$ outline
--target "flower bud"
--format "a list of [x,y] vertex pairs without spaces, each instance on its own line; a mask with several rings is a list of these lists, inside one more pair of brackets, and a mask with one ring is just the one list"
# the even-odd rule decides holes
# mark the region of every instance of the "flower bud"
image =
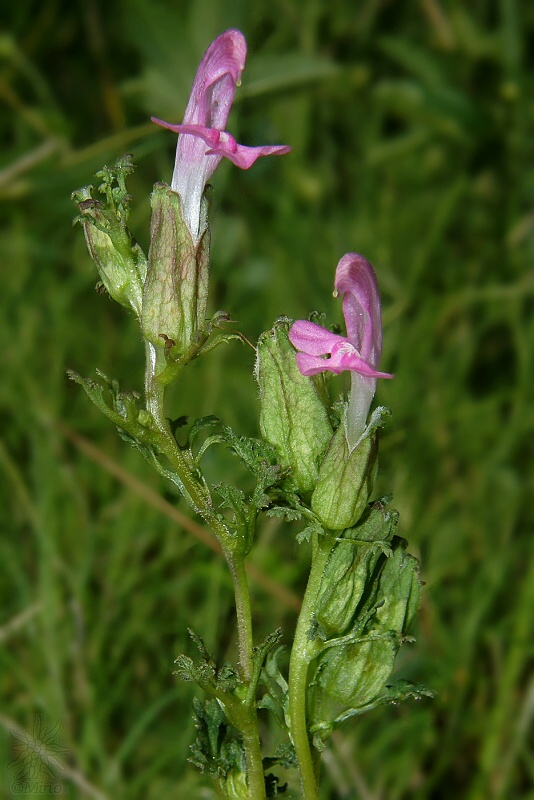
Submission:
[[143,292],[142,311],[142,329],[146,338],[155,345],[163,346],[170,339],[181,353],[193,342],[196,332],[204,329],[208,294],[210,232],[207,223],[207,200],[202,200],[201,233],[198,242],[194,242],[182,214],[180,196],[165,184],[156,184],[151,197],[152,214],[151,223],[151,240],[148,262],[148,270]]
[[366,507],[377,474],[377,437],[374,431],[370,432],[362,437],[358,445],[350,452],[345,431],[345,427],[342,422],[332,438],[330,445],[320,468],[318,482],[312,496],[312,509],[326,527],[331,530],[340,530],[353,527],[361,516]]
[[312,379],[302,376],[296,364],[294,349],[288,338],[289,321],[283,318],[278,320],[272,330],[266,332],[260,337],[257,348],[257,359],[255,372],[260,388],[260,429],[265,440],[276,448],[282,466],[290,467],[293,480],[301,492],[312,491],[319,476],[319,464],[332,435],[332,430],[326,409],[319,398]]
[[140,316],[144,276],[146,272],[146,258],[138,244],[133,239],[123,219],[114,211],[91,196],[92,187],[87,187],[74,193],[80,212],[79,222],[82,224],[89,253],[96,266],[104,288],[113,299],[122,305],[133,310]]

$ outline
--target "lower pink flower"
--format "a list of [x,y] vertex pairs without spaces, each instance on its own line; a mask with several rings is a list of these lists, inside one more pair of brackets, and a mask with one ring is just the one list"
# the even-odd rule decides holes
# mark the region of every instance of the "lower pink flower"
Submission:
[[370,405],[375,394],[377,378],[393,378],[392,374],[378,371],[382,348],[381,308],[376,276],[370,263],[361,254],[349,253],[341,258],[336,269],[335,296],[343,295],[343,309],[347,333],[346,337],[336,334],[312,322],[301,320],[295,322],[289,332],[290,340],[297,350],[296,359],[300,372],[307,377],[326,371],[338,374],[346,370],[351,371],[351,388],[346,423],[347,438],[350,448],[354,447],[364,431]]

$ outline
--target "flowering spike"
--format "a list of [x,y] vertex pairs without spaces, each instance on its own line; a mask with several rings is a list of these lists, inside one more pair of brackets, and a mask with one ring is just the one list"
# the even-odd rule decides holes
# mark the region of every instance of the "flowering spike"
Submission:
[[298,351],[296,356],[298,368],[302,374],[308,376],[328,371],[338,374],[346,370],[351,371],[351,391],[346,422],[346,435],[351,450],[355,447],[365,428],[368,411],[375,392],[377,378],[393,378],[391,374],[378,371],[382,347],[382,333],[380,301],[375,273],[370,263],[361,254],[349,253],[341,258],[336,269],[335,286],[335,295],[343,295],[343,309],[347,332],[346,337],[331,332],[314,323],[302,320],[295,322],[289,333],[290,340]]
[[202,235],[200,216],[200,204],[206,183],[224,156],[240,168],[247,169],[261,156],[278,155],[289,152],[290,148],[285,146],[246,147],[238,144],[232,136],[224,130],[234,97],[235,86],[239,85],[246,58],[246,43],[243,34],[237,30],[227,30],[213,41],[204,55],[198,68],[182,124],[174,125],[155,118],[152,121],[179,134],[171,188],[180,195],[184,218],[196,243]]

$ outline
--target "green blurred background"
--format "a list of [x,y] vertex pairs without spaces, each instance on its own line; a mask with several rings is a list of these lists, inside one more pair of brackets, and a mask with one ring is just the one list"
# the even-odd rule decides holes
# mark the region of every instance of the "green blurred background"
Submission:
[[[228,309],[251,342],[282,313],[298,318],[317,308],[341,323],[341,310],[331,294],[335,264],[344,251],[362,251],[376,267],[384,305],[385,344],[382,367],[398,376],[379,385],[378,400],[392,409],[393,420],[382,436],[379,493],[393,492],[403,534],[421,560],[425,586],[416,644],[404,649],[398,672],[435,689],[437,698],[385,708],[348,723],[325,757],[323,797],[366,800],[534,798],[534,570],[533,505],[534,177],[532,151],[534,128],[534,5],[513,0],[395,2],[391,0],[227,0],[26,1],[12,4],[0,36],[0,262],[1,266],[0,629],[0,786],[12,797],[21,740],[36,738],[65,765],[59,772],[69,798],[128,799],[212,797],[209,785],[185,762],[194,731],[190,708],[194,689],[172,677],[173,660],[180,651],[194,652],[185,627],[194,627],[220,659],[234,657],[231,583],[219,558],[197,539],[185,507],[64,376],[68,367],[89,375],[98,367],[132,389],[142,386],[143,350],[135,321],[120,307],[94,292],[95,277],[69,195],[124,152],[134,153],[132,230],[147,246],[151,184],[171,177],[176,137],[149,124],[149,115],[180,122],[198,60],[211,40],[226,27],[240,27],[248,38],[249,61],[228,127],[246,144],[288,143],[293,154],[260,161],[247,173],[224,163],[214,177],[211,310]],[[217,414],[243,434],[256,435],[257,391],[252,378],[253,350],[235,344],[194,366],[172,397],[172,416]],[[281,623],[289,639],[296,614],[279,586],[301,592],[309,553],[279,521],[265,520],[251,561],[277,583],[270,590],[252,581],[259,637]],[[242,476],[228,456],[212,448],[206,469],[214,480]]]

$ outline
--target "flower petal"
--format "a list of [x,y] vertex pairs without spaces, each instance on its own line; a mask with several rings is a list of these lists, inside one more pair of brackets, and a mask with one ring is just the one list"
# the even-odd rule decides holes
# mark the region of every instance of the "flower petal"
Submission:
[[341,345],[336,344],[329,358],[304,352],[297,352],[296,357],[297,365],[302,375],[309,376],[328,371],[338,375],[344,371],[350,371],[358,374],[367,380],[371,380],[376,386],[376,378],[392,378],[393,375],[377,371],[358,355],[349,343],[341,343]]
[[152,122],[177,133],[195,136],[199,138],[209,146],[204,155],[215,155],[227,158],[240,168],[247,169],[251,167],[260,156],[281,155],[290,152],[291,148],[285,145],[247,146],[238,144],[232,135],[225,131],[221,131],[199,125],[171,124],[152,116]]
[[249,169],[259,157],[273,155],[282,155],[290,152],[291,148],[283,145],[249,146],[235,144],[235,150],[229,148],[227,144],[222,142],[222,136],[219,145],[208,150],[208,154],[218,154],[227,158],[235,165],[242,169]]
[[331,359],[318,356],[314,356],[299,352],[296,355],[296,361],[299,370],[303,376],[312,376],[327,371],[331,371],[339,374],[343,368],[331,368],[330,363]]
[[235,85],[239,83],[245,64],[247,52],[246,41],[242,33],[234,29],[230,29],[219,35],[208,47],[199,65],[183,120],[186,125],[199,125],[220,130],[225,129],[234,96]]
[[381,372],[377,370],[358,354],[350,344],[346,344],[341,346],[335,346],[332,351],[331,357],[327,363],[336,366],[336,369],[328,367],[332,371],[339,372],[345,370],[349,370],[352,372],[356,372],[365,377],[372,378],[392,378],[393,375]]
[[338,293],[344,295],[343,302],[343,310],[345,318],[348,339],[367,362],[374,366],[378,366],[380,359],[382,347],[382,334],[381,309],[376,276],[370,263],[362,256],[356,253],[348,253],[341,258],[336,269],[335,288]]
[[152,122],[160,126],[179,134],[187,134],[198,137],[211,147],[217,146],[221,137],[221,131],[201,125],[185,124],[172,124],[155,117],[151,117]]
[[319,325],[310,321],[298,320],[291,327],[289,333],[289,339],[296,349],[312,356],[320,356],[328,354],[332,352],[332,348],[337,344],[348,343],[348,339],[337,334],[331,332]]

